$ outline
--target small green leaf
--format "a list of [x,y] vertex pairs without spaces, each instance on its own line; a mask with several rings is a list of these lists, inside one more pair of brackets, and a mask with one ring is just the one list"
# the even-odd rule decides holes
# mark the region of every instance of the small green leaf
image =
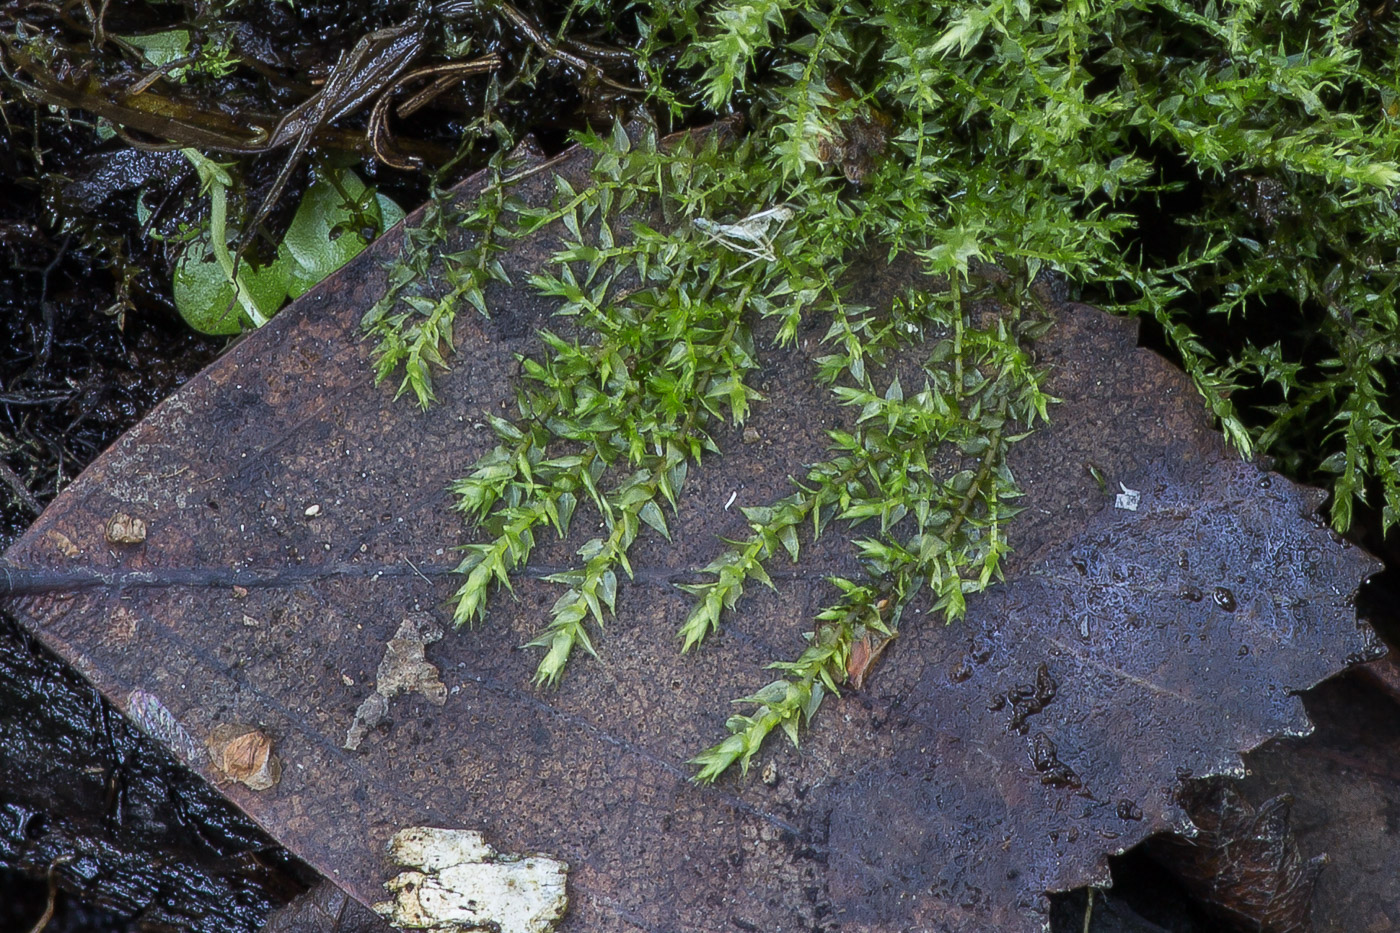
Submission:
[[[236,297],[234,286],[214,257],[205,236],[188,242],[176,266],[173,278],[173,296],[177,309],[187,324],[199,332],[214,335],[232,335],[256,326]],[[285,299],[287,292],[287,268],[281,261],[260,269],[245,261],[239,271],[239,277],[248,297],[265,317],[274,315]]]
[[364,185],[353,172],[343,170],[336,173],[335,180],[319,180],[307,188],[279,249],[279,256],[287,261],[289,272],[289,294],[295,299],[362,252],[369,240],[403,217],[403,212],[387,196],[370,197]]

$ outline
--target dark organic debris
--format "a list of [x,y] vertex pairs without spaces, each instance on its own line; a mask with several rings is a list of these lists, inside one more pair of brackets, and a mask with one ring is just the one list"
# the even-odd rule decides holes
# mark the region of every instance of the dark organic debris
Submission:
[[[1394,816],[1400,806],[1400,710],[1362,669],[1357,674],[1333,680],[1304,695],[1304,702],[1317,730],[1310,736],[1278,738],[1247,756],[1250,773],[1235,785],[1243,800],[1263,811],[1269,800],[1285,793],[1292,797],[1292,826],[1303,859],[1326,858],[1313,894],[1311,930],[1321,933],[1400,929],[1400,838],[1395,831]],[[1389,657],[1375,663],[1380,678],[1393,679],[1396,663]]]
[[1311,933],[1310,913],[1314,887],[1326,861],[1325,857],[1303,858],[1290,825],[1291,797],[1278,795],[1265,801],[1256,809],[1223,778],[1194,783],[1183,791],[1181,802],[1199,831],[1195,837],[1166,836],[1151,843],[1157,857],[1179,878],[1194,896],[1236,927],[1268,933]]
[[[115,917],[140,917],[146,928],[197,933],[252,933],[273,906],[287,902],[303,885],[285,853],[222,798],[114,712],[78,674],[33,643],[6,617],[0,619],[0,858],[0,865],[37,878],[42,892],[50,878],[60,890],[59,908],[49,929],[117,929]],[[31,930],[43,908],[44,897],[27,906],[17,884],[0,880],[0,930]]]
[[[469,426],[509,402],[517,362],[552,309],[533,292],[492,284],[493,317],[458,321],[459,365],[440,381],[441,404],[421,414],[375,387],[356,322],[384,288],[383,260],[399,247],[396,231],[220,360],[91,467],[6,556],[31,581],[78,573],[136,583],[16,597],[11,603],[32,628],[122,704],[140,687],[186,735],[206,735],[217,721],[256,722],[277,738],[284,778],[270,791],[224,790],[282,841],[365,904],[382,898],[384,843],[406,825],[479,829],[504,851],[544,853],[574,865],[565,931],[712,929],[718,920],[741,929],[813,928],[838,919],[843,931],[1040,931],[1047,892],[1107,881],[1106,856],[1186,822],[1175,796],[1183,778],[1238,769],[1241,752],[1308,725],[1295,692],[1374,652],[1372,635],[1356,621],[1350,594],[1376,563],[1333,539],[1314,517],[1319,496],[1234,457],[1213,430],[1189,381],[1159,358],[1135,347],[1135,325],[1046,296],[1057,323],[1035,348],[1060,399],[1051,426],[1018,445],[1009,464],[1026,493],[1003,583],[969,602],[968,618],[953,626],[921,624],[913,611],[862,690],[822,710],[801,751],[772,748],[761,779],[694,787],[683,762],[721,733],[729,700],[765,682],[764,661],[788,655],[825,595],[825,572],[851,562],[840,535],[828,534],[774,594],[752,594],[721,636],[692,657],[678,654],[673,634],[689,606],[671,583],[712,558],[719,537],[742,533],[743,517],[722,507],[736,487],[758,500],[786,493],[786,474],[822,455],[826,428],[842,420],[800,348],[764,351],[769,400],[748,425],[771,444],[744,444],[739,429],[716,436],[725,453],[692,472],[670,542],[641,539],[608,636],[553,694],[529,689],[534,660],[517,652],[557,594],[540,576],[571,561],[570,545],[540,542],[536,569],[493,605],[488,624],[434,644],[445,705],[409,693],[395,727],[357,755],[340,748],[396,623],[409,609],[438,615],[454,588],[450,551],[463,537],[444,490],[493,440]],[[500,256],[510,278],[523,282],[552,252],[549,228]],[[114,549],[101,540],[107,519],[124,510],[160,529],[141,547]],[[853,288],[869,304],[891,300],[912,278],[872,262]],[[556,181],[538,171],[514,190],[525,203],[547,203]],[[552,166],[578,187],[587,176],[587,158],[578,152]],[[1113,507],[1120,489],[1137,491],[1137,510]]]

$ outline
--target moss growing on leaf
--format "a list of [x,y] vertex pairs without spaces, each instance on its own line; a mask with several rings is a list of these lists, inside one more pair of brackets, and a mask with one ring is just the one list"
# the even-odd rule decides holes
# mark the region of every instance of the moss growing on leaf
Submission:
[[[544,652],[536,679],[551,684],[614,610],[628,549],[646,525],[663,535],[687,474],[721,422],[739,423],[760,400],[747,381],[763,356],[749,329],[764,318],[784,343],[804,319],[825,321],[827,338],[813,364],[841,401],[861,407],[859,430],[835,437],[832,459],[811,467],[793,495],[749,515],[753,534],[711,564],[681,638],[688,649],[709,635],[778,549],[797,555],[797,529],[839,517],[854,523],[871,579],[840,581],[838,599],[818,619],[803,657],[777,665],[781,678],[747,698],[755,710],[730,720],[731,737],[696,759],[703,779],[750,760],[764,736],[779,725],[789,734],[888,637],[900,606],[924,582],[950,619],[960,612],[964,593],[993,581],[1014,486],[1001,465],[1005,443],[1047,412],[1037,373],[1021,349],[1023,321],[996,333],[974,331],[956,305],[984,263],[1004,271],[1011,305],[1028,305],[1029,282],[1052,273],[1101,306],[1153,320],[1237,448],[1276,454],[1295,475],[1331,474],[1333,524],[1345,531],[1358,501],[1376,507],[1386,530],[1400,517],[1400,474],[1390,368],[1400,339],[1395,304],[1400,91],[1394,16],[1356,4],[984,3],[644,0],[619,10],[606,0],[579,0],[570,13],[612,23],[616,45],[631,28],[655,112],[665,119],[742,108],[749,127],[739,144],[657,148],[653,134],[635,143],[619,132],[582,138],[599,156],[594,183],[580,192],[562,185],[552,209],[534,211],[487,200],[476,216],[503,237],[562,220],[569,241],[532,284],[574,319],[583,340],[544,334],[542,354],[524,364],[520,422],[493,421],[500,443],[456,488],[463,513],[485,534],[466,551],[457,621],[481,618],[489,589],[523,564],[546,525],[562,536],[579,501],[590,501],[603,517],[603,533],[585,543],[537,646]],[[913,257],[950,288],[887,308],[859,308],[841,289],[847,264],[872,250]],[[880,359],[908,337],[931,340],[926,390],[880,376]],[[922,474],[906,457],[953,446],[968,462],[949,475]],[[636,202],[659,203],[667,225],[618,224]],[[448,330],[418,355],[429,364]],[[398,365],[386,352],[381,375]]]

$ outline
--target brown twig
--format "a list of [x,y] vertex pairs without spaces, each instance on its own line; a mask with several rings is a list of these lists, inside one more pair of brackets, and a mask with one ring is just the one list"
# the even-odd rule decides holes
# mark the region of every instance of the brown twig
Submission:
[[400,77],[381,93],[372,110],[366,134],[370,140],[375,155],[381,162],[392,167],[407,170],[418,168],[420,161],[415,157],[404,159],[390,152],[392,135],[388,127],[388,118],[394,94],[412,81],[427,77],[434,78],[428,87],[416,93],[396,110],[401,117],[410,115],[448,87],[467,76],[495,70],[502,62],[493,54],[469,61],[444,63],[420,68]]

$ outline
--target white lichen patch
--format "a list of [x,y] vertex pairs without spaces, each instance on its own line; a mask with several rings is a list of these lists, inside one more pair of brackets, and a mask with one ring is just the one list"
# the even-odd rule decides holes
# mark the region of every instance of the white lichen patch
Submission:
[[402,929],[454,933],[489,930],[505,933],[549,933],[555,929],[567,907],[566,883],[567,863],[539,855],[502,856],[475,831],[412,826],[396,834],[388,845],[389,856],[396,865],[407,868],[384,885],[394,899],[374,905],[374,909],[392,924]]

